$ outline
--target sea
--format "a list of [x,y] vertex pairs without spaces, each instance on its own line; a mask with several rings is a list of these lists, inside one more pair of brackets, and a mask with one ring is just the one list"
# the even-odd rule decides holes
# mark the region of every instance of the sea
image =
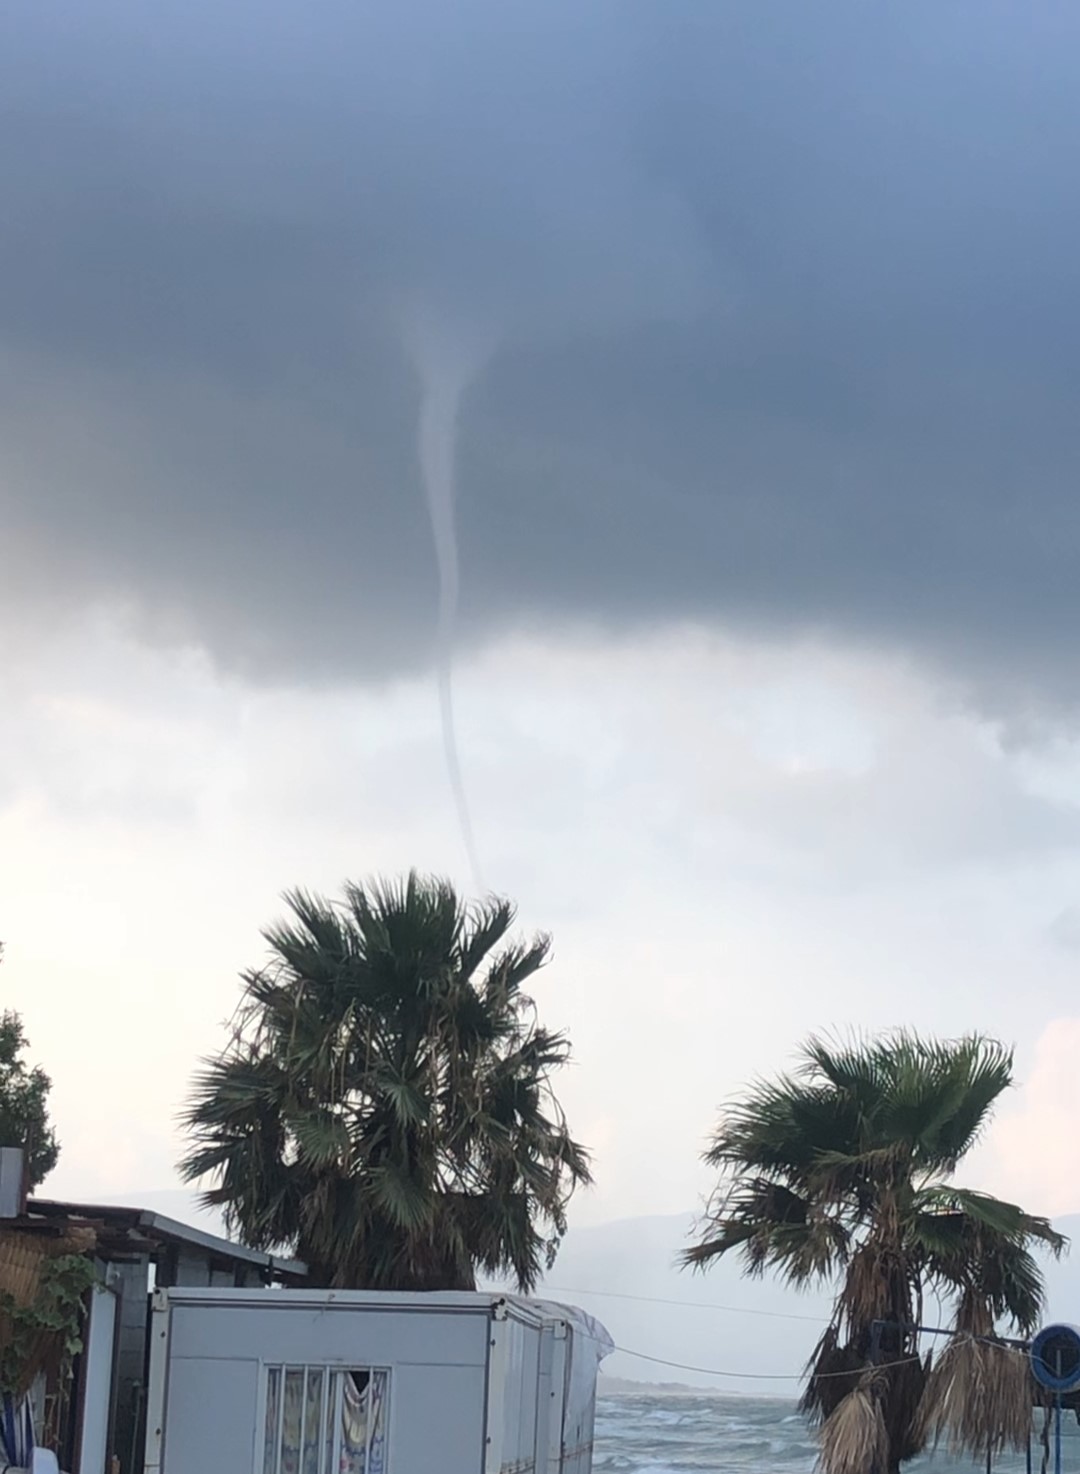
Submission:
[[[792,1402],[688,1393],[605,1395],[598,1400],[593,1474],[734,1474],[738,1471],[753,1471],[757,1474],[813,1474],[817,1450],[814,1437]],[[904,1468],[918,1474],[957,1474],[961,1471],[985,1470],[987,1464],[957,1463],[939,1453],[913,1461]],[[1080,1432],[1073,1417],[1063,1420],[1061,1474],[1080,1474]],[[1003,1456],[992,1465],[996,1474],[1023,1474],[1027,1467],[1024,1456]],[[1031,1469],[1040,1472],[1042,1449],[1033,1446]],[[1052,1451],[1047,1469],[1055,1470]]]

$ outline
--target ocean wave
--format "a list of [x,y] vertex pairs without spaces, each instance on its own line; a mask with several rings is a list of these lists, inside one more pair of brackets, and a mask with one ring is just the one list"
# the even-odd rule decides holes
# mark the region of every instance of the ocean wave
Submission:
[[[650,1396],[644,1392],[603,1397],[598,1404],[593,1474],[742,1474],[751,1470],[758,1474],[813,1474],[818,1449],[813,1435],[793,1403],[774,1399],[739,1398],[689,1393],[674,1399],[669,1395]],[[938,1453],[904,1466],[914,1474],[943,1474],[984,1468],[985,1464],[958,1463]],[[1070,1426],[1066,1468],[1080,1468],[1080,1430]],[[1023,1474],[1024,1460],[1005,1456],[995,1464],[995,1474]]]

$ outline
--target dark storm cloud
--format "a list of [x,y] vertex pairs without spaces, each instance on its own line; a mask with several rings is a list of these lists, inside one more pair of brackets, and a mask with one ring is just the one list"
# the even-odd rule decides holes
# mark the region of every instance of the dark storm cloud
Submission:
[[0,23],[0,267],[0,488],[17,589],[42,603],[121,598],[162,636],[197,633],[222,661],[268,676],[383,675],[428,655],[437,589],[414,448],[417,390],[401,345],[400,314],[417,304],[497,335],[501,346],[469,394],[462,425],[459,502],[465,630],[478,639],[518,622],[593,618],[620,627],[690,615],[773,629],[809,627],[912,649],[1003,690],[1071,694],[1077,617],[1080,270],[1077,266],[1080,18],[1071,6],[718,3],[338,4],[63,3],[9,7]]

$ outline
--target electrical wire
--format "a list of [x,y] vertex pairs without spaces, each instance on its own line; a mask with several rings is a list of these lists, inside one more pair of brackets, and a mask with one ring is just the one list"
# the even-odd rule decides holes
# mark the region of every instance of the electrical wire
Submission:
[[[728,1379],[762,1381],[803,1381],[805,1374],[799,1373],[771,1374],[738,1372],[702,1367],[664,1359],[616,1345],[615,1351],[639,1360],[677,1370]],[[849,1370],[817,1374],[813,1381],[836,1377],[851,1377],[859,1374],[859,1370]],[[920,1361],[921,1357],[913,1355],[882,1364],[890,1367]]]
[[[761,1318],[792,1320],[826,1326],[832,1322],[828,1317],[808,1316],[791,1313],[767,1311],[751,1307],[736,1307],[713,1302],[697,1302],[586,1289],[554,1286],[546,1286],[547,1290],[554,1294],[563,1294],[584,1297],[590,1296],[682,1308],[754,1316]],[[921,1334],[943,1335],[954,1339],[975,1341],[1005,1350],[1027,1354],[1025,1349],[992,1336],[963,1335],[951,1327],[937,1325],[914,1328]]]
[[710,1302],[697,1302],[595,1290],[574,1289],[569,1287],[545,1286],[545,1292],[578,1296],[591,1296],[650,1304],[666,1305],[687,1309],[697,1309],[803,1322],[821,1325],[829,1325],[829,1317],[801,1315],[795,1313],[776,1312],[747,1307],[739,1307]]
[[[670,1369],[729,1380],[783,1382],[817,1381],[841,1377],[850,1378],[872,1369],[870,1366],[833,1372],[812,1372],[767,1374],[715,1369],[662,1358],[620,1345],[608,1343],[612,1353],[618,1353],[646,1363]],[[947,1332],[944,1328],[923,1328],[927,1330],[939,1329],[945,1334],[953,1334],[956,1341],[965,1340],[994,1346],[1003,1351],[1019,1355],[1027,1355],[1021,1348],[1004,1343],[991,1337],[966,1335],[962,1336]],[[922,1361],[921,1354],[915,1354],[878,1363],[883,1369]],[[587,1337],[599,1343],[599,1337]]]
[[[835,1372],[766,1374],[715,1369],[662,1358],[615,1344],[613,1351],[643,1362],[675,1370],[730,1380],[784,1382],[801,1382],[809,1378],[815,1381],[856,1375],[851,1369]],[[699,1309],[777,1319],[795,1320],[817,1324],[829,1324],[825,1318],[723,1305],[713,1302],[693,1302],[615,1292],[577,1289],[568,1287],[546,1286],[551,1293],[579,1296],[595,1296],[641,1303],[674,1306],[685,1309]],[[1028,1354],[1022,1348],[988,1336],[960,1335],[946,1326],[925,1326],[917,1328],[920,1333],[945,1335],[956,1341],[965,1340],[993,1346],[1000,1350],[1021,1355]],[[922,1361],[921,1355],[916,1354],[880,1364],[889,1367]]]

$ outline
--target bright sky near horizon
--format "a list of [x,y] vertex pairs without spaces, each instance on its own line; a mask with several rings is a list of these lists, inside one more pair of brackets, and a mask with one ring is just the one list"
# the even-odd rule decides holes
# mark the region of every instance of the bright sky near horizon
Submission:
[[[1080,762],[1070,751],[1006,753],[934,688],[896,665],[822,650],[737,645],[683,629],[632,644],[499,642],[461,671],[459,717],[479,841],[492,881],[520,900],[523,925],[553,929],[557,956],[536,989],[545,1018],[571,1030],[577,1060],[560,1087],[576,1129],[596,1150],[598,1185],[577,1207],[578,1222],[691,1207],[708,1183],[694,1160],[720,1101],[751,1074],[779,1068],[810,1029],[912,1025],[944,1033],[978,1027],[1017,1041],[1023,1086],[983,1148],[974,1179],[1056,1212],[1080,1209],[1066,1119],[1078,1022],[1068,1015],[1077,952],[1071,899],[1080,889],[1072,799]],[[265,955],[258,928],[279,912],[277,894],[294,882],[333,891],[344,876],[425,864],[469,883],[445,783],[432,684],[422,677],[379,692],[263,693],[214,676],[203,657],[150,652],[99,625],[39,647],[5,684],[4,772],[19,775],[5,796],[0,877],[5,938],[4,999],[23,1009],[35,1052],[55,1076],[54,1107],[66,1151],[49,1190],[86,1197],[168,1186],[176,1150],[172,1122],[196,1057],[218,1045],[237,994],[237,971]]]
[[544,1018],[571,1031],[577,1061],[560,1086],[574,1129],[596,1151],[597,1187],[574,1207],[577,1222],[690,1209],[709,1185],[697,1159],[721,1101],[752,1075],[781,1068],[811,1029],[982,1030],[1016,1042],[1021,1085],[965,1171],[970,1180],[1051,1213],[1080,1212],[1080,1150],[1071,1126],[1080,934],[1078,363],[1080,291],[1072,146],[1079,124],[1080,13],[1070,7],[797,5],[740,0],[704,6],[533,0],[510,13],[492,0],[374,6],[196,2],[59,4],[0,16],[4,294],[0,301],[0,998],[23,1011],[65,1148],[50,1191],[89,1198],[171,1186],[177,1111],[196,1059],[216,1046],[282,891],[417,866],[471,884],[445,766],[433,663],[439,590],[417,447],[419,391],[402,322],[429,310],[486,351],[463,369],[456,462],[461,598],[455,686],[460,753],[485,880],[520,903],[522,927],[552,930],[557,956],[536,989]]

